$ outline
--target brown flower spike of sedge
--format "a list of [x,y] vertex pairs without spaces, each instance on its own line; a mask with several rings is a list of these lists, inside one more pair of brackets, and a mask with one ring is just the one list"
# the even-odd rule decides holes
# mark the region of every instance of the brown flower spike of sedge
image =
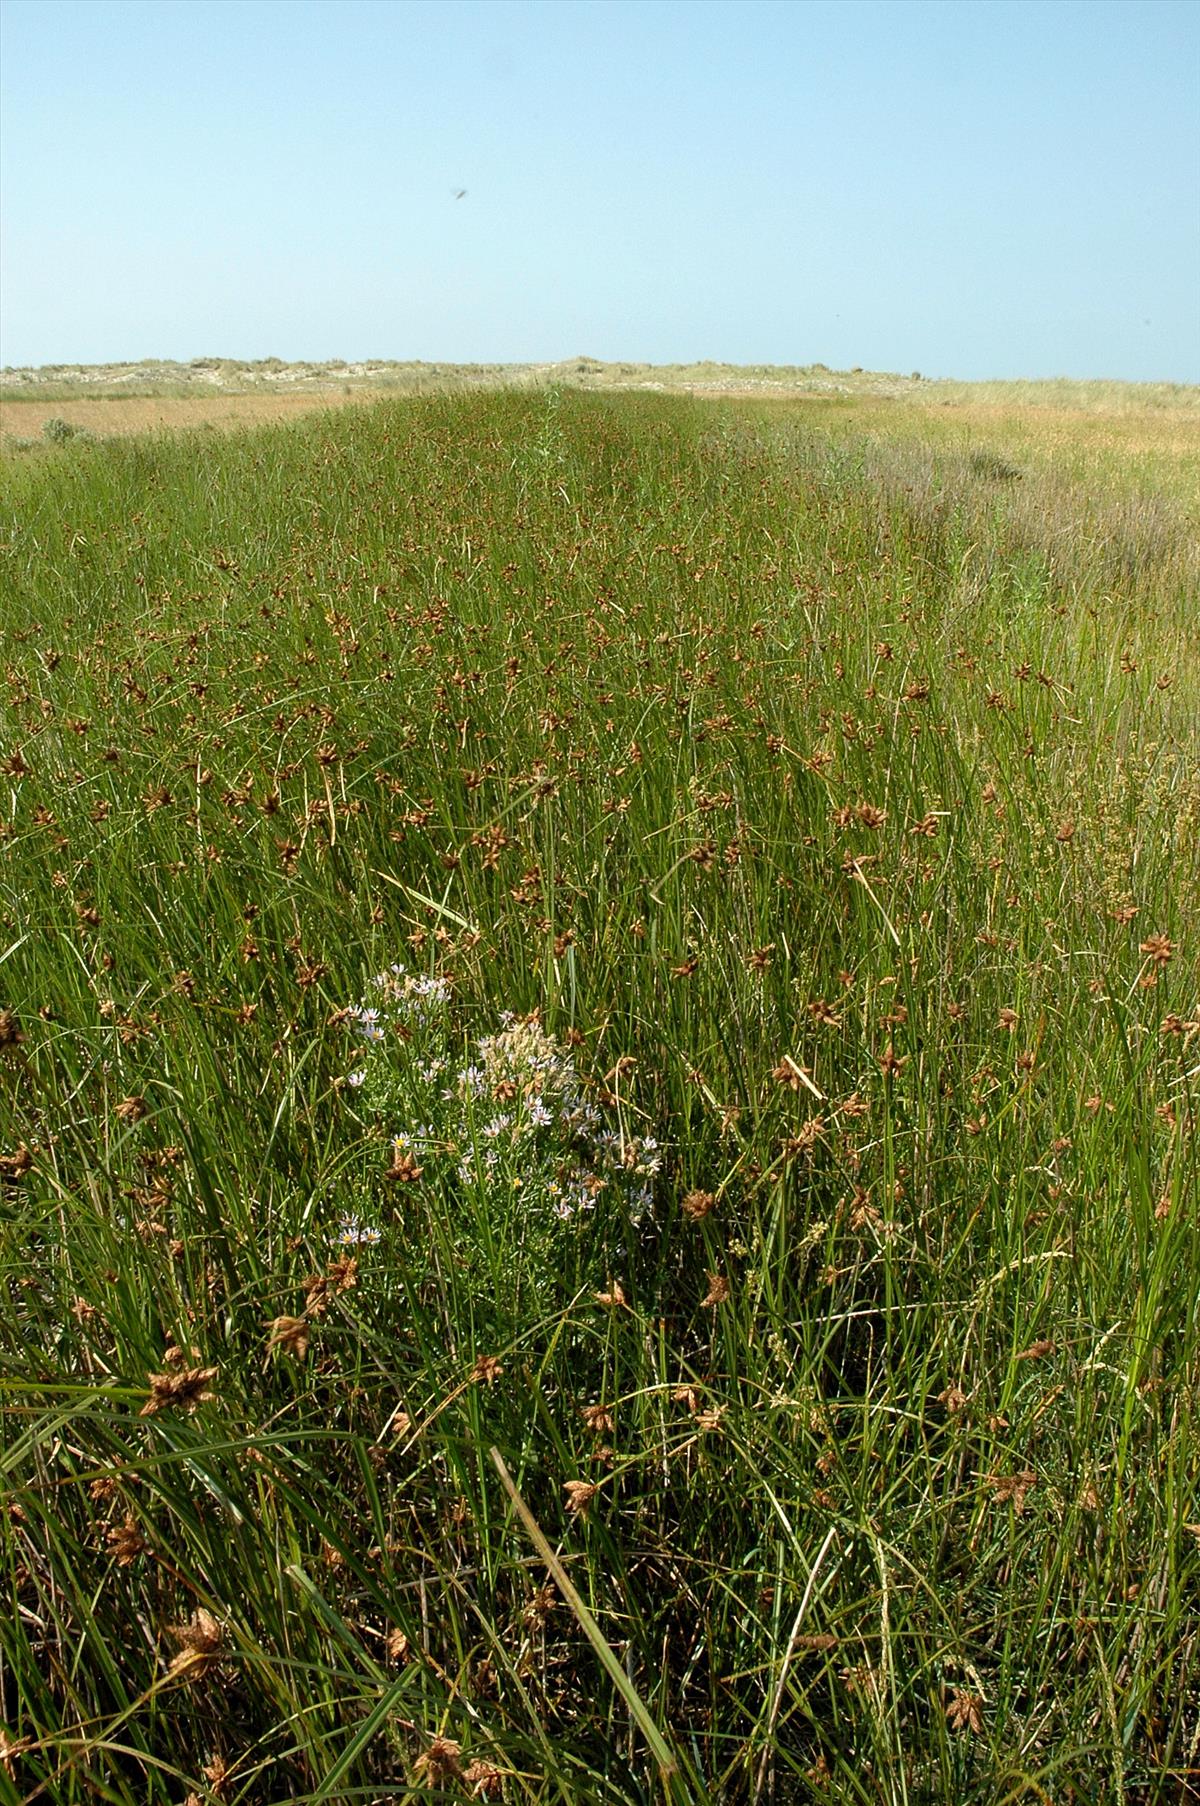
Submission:
[[219,1370],[215,1367],[191,1368],[149,1375],[150,1396],[138,1415],[145,1417],[152,1416],[166,1409],[178,1410],[188,1414],[215,1397],[210,1385]]

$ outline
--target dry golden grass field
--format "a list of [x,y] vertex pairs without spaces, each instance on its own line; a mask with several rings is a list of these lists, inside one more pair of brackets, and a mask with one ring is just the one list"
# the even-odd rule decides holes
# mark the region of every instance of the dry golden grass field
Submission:
[[58,419],[95,437],[103,437],[204,428],[223,430],[286,420],[307,412],[339,406],[355,398],[334,390],[322,393],[185,396],[117,396],[110,399],[81,398],[76,400],[48,401],[24,399],[0,401],[0,445],[40,439],[48,422]]
[[577,358],[556,363],[464,366],[391,362],[299,364],[202,359],[186,364],[79,366],[0,371],[0,446],[9,451],[33,448],[55,421],[98,438],[195,429],[233,430],[402,395],[490,387],[649,391],[791,406],[805,400],[829,423],[852,415],[856,430],[886,440],[920,439],[936,450],[970,450],[981,445],[1045,471],[1069,462],[1075,480],[1118,460],[1123,489],[1147,467],[1150,488],[1200,500],[1200,389],[1183,385],[1069,381],[965,383],[860,371],[834,372],[821,365],[801,367],[731,366],[712,363],[657,366]]

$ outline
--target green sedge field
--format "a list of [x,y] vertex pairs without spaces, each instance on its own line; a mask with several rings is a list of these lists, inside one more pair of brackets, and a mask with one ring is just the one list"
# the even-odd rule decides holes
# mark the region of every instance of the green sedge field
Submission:
[[0,1800],[145,1806],[406,1800],[870,1806],[1151,1806],[1200,1798],[1200,407],[1197,392],[1025,385],[724,398],[550,384],[351,402],[283,425],[110,439],[67,428],[0,460]]

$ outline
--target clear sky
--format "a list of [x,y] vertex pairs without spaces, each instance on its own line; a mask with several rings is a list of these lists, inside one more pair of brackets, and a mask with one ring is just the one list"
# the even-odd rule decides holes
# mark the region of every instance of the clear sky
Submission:
[[3,0],[0,24],[0,362],[12,365],[196,356],[513,361],[587,354],[605,359],[811,363],[968,377],[1065,375],[1200,381],[1200,3],[1196,0]]

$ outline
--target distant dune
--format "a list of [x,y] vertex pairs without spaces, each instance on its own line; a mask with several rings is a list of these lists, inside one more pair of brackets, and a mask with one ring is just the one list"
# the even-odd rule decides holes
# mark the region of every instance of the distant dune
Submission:
[[973,413],[1048,410],[1060,414],[1170,419],[1182,427],[1200,419],[1200,386],[1064,380],[968,382],[854,369],[839,372],[824,365],[736,365],[706,361],[662,365],[603,361],[582,354],[552,363],[460,364],[380,360],[288,363],[275,358],[251,361],[209,357],[180,362],[158,360],[102,365],[54,365],[0,370],[0,442],[11,448],[34,444],[61,422],[70,430],[100,437],[161,430],[230,429],[382,397],[509,387],[664,393],[783,402],[805,401],[889,408],[898,404]]

